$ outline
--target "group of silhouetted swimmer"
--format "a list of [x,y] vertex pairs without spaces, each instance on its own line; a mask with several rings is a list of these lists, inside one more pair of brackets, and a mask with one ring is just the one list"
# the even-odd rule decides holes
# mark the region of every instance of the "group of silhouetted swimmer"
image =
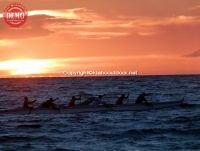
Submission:
[[[84,105],[85,106],[107,106],[114,105],[114,104],[108,104],[104,101],[102,101],[103,97],[102,95],[97,95],[99,96],[94,96],[90,97],[85,101],[81,103],[77,104],[76,103],[77,100],[81,100],[81,96],[73,96],[67,105],[67,107],[72,108],[78,106]],[[55,103],[54,102],[59,98],[53,99],[54,98],[50,98],[39,105],[40,108],[49,109],[58,109],[61,107]],[[144,104],[148,105],[151,104],[147,101],[146,96],[151,95],[143,92],[137,98],[135,102],[135,104]],[[33,104],[38,100],[31,101],[30,102],[27,96],[25,96],[24,99],[23,108],[26,109],[32,110],[33,108]],[[126,99],[128,99],[129,95],[121,94],[120,97],[118,97],[115,103],[116,106],[117,105],[123,105]]]

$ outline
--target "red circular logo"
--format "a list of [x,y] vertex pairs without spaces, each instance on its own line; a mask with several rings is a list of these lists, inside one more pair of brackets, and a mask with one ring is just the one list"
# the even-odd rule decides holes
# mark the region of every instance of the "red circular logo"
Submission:
[[13,3],[11,4],[5,8],[4,12],[3,13],[3,17],[6,23],[12,27],[19,27],[25,23],[27,19],[28,15],[28,13],[25,7],[26,6],[21,5],[23,4],[17,3]]

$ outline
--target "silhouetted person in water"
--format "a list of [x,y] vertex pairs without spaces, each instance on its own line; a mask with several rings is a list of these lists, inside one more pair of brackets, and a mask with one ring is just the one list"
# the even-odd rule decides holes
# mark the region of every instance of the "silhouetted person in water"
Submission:
[[69,103],[68,102],[68,107],[75,107],[76,106],[75,101],[81,99],[80,95],[79,98],[77,98],[74,96],[72,96],[72,97]]
[[29,100],[27,96],[24,97],[23,108],[26,109],[31,109],[29,110],[33,109],[33,106],[29,106],[38,100],[30,101]]
[[50,99],[46,101],[41,104],[42,109],[43,108],[54,109],[59,109],[55,103],[53,102],[57,100],[58,99],[48,98]]
[[121,94],[121,96],[117,99],[116,104],[117,105],[123,105],[124,104],[124,100],[128,98],[129,97],[124,95],[126,94]]
[[138,96],[138,98],[137,98],[135,103],[138,104],[145,104],[150,105],[150,104],[145,97],[150,95],[148,94],[147,94],[143,92],[143,93]]

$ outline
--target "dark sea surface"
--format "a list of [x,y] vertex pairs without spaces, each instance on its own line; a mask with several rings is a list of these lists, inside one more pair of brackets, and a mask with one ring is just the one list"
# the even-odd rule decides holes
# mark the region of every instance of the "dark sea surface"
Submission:
[[51,97],[59,97],[58,104],[66,104],[72,95],[84,94],[88,93],[93,95],[106,94],[103,101],[114,102],[120,93],[130,94],[128,103],[133,102],[141,92],[145,92],[152,93],[154,96],[147,98],[153,101],[175,101],[184,98],[188,103],[193,104],[193,106],[181,108],[181,107],[166,109],[135,112],[134,111],[120,112],[103,112],[93,113],[71,114],[43,114],[39,115],[29,114],[25,115],[15,114],[0,114],[0,151],[78,151],[147,151],[184,150],[188,151],[196,150],[200,151],[200,76],[148,76],[144,77],[126,77],[82,78],[37,78],[15,79],[0,79],[0,109],[12,109],[22,106],[24,96],[29,96],[30,100],[38,99],[37,104]]

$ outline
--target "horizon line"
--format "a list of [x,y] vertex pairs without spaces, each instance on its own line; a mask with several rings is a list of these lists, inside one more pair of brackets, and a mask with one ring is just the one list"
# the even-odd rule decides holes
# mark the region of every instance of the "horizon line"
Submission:
[[131,75],[106,75],[104,76],[100,75],[102,76],[97,75],[89,76],[57,76],[59,75],[55,76],[51,75],[47,76],[43,75],[45,76],[39,75],[27,75],[11,76],[0,76],[0,79],[16,79],[31,78],[90,78],[105,77],[141,77],[156,76],[162,76],[160,77],[165,76],[200,76],[200,73],[195,73],[197,74],[193,73],[195,74],[147,74]]

